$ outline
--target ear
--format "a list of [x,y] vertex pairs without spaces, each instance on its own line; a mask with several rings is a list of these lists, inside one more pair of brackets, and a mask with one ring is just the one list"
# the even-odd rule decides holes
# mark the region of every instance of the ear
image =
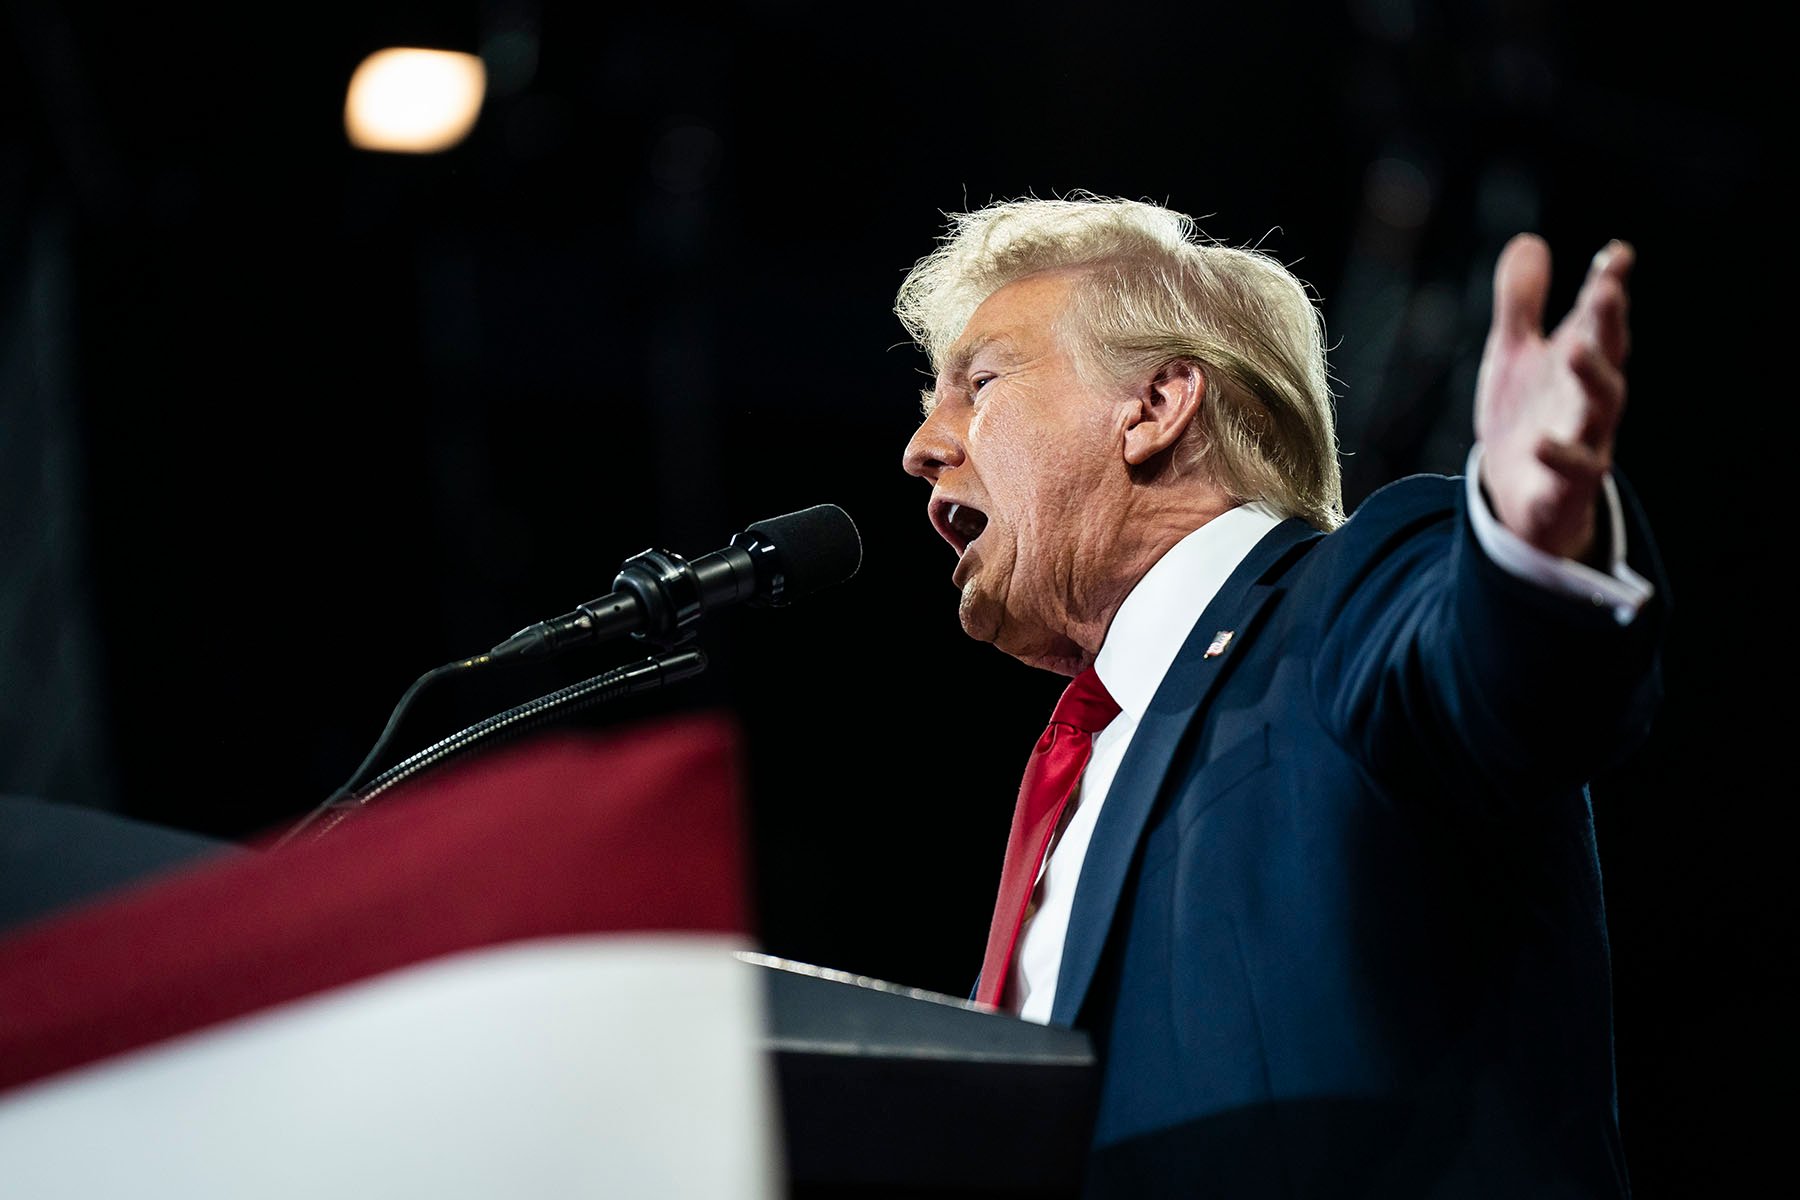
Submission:
[[1198,362],[1183,359],[1164,364],[1138,391],[1124,429],[1124,458],[1131,466],[1140,466],[1177,443],[1197,415],[1205,395],[1206,381]]

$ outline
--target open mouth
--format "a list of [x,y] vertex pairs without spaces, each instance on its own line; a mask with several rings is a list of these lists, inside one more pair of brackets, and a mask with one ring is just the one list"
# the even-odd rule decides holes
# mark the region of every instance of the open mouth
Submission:
[[930,517],[934,526],[956,551],[960,557],[972,542],[978,538],[988,523],[987,515],[967,504],[943,500],[932,501],[930,508]]

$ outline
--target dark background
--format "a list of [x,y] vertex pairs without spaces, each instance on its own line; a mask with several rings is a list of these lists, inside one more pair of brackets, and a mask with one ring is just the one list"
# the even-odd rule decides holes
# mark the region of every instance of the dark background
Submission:
[[[1614,235],[1635,241],[1633,394],[1618,454],[1658,533],[1677,603],[1665,713],[1644,751],[1594,786],[1614,944],[1622,1123],[1640,1196],[1744,1191],[1788,1131],[1795,973],[1787,814],[1795,789],[1775,756],[1791,714],[1788,604],[1774,577],[1775,515],[1788,507],[1790,222],[1775,176],[1789,140],[1780,38],[1747,8],[1719,3],[1665,18],[1650,6],[1393,0],[1232,4],[837,5],[794,0],[610,9],[577,1],[137,6],[4,0],[0,46],[0,790],[92,805],[237,839],[289,822],[348,776],[413,676],[608,589],[620,560],[644,547],[710,551],[750,521],[827,500],[855,516],[867,551],[857,579],[800,607],[709,620],[707,676],[591,722],[722,707],[745,731],[761,941],[772,952],[960,994],[977,967],[1018,769],[1060,685],[960,636],[951,555],[924,519],[925,486],[898,469],[924,367],[888,310],[895,287],[952,209],[1079,188],[1171,203],[1225,242],[1262,244],[1319,289],[1331,334],[1351,504],[1393,477],[1462,465],[1494,254],[1513,231],[1542,231],[1560,256],[1553,312],[1565,308],[1589,254]],[[365,54],[392,43],[480,50],[490,66],[489,100],[470,140],[440,157],[382,156],[351,149],[341,129],[344,85]],[[613,660],[596,654],[434,697],[408,726],[407,746]]]

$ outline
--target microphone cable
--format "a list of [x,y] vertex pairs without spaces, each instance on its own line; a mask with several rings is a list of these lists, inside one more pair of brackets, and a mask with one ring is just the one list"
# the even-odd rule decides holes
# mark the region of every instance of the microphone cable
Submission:
[[406,708],[425,688],[448,675],[486,663],[487,655],[444,665],[420,677],[402,697],[380,739],[351,779],[279,839],[270,849],[285,847],[318,821],[329,816],[327,823],[313,834],[313,841],[323,837],[384,793],[418,775],[487,744],[523,734],[603,702],[685,679],[702,672],[709,663],[704,653],[690,646],[615,668],[492,715],[418,751],[382,772],[363,787],[362,780],[384,751]]

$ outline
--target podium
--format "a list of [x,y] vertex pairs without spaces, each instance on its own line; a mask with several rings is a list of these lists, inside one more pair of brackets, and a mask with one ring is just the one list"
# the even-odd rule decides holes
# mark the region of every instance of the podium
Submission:
[[1098,1087],[1095,1061],[1087,1034],[977,1010],[973,1003],[757,954],[740,954],[739,958],[763,970],[768,1019],[764,1043],[779,1080],[788,1174],[797,1195],[888,1195],[898,1188],[910,1195],[1074,1196],[1081,1178]]
[[719,719],[688,719],[630,735],[552,737],[500,752],[419,782],[317,842],[200,864],[0,938],[0,1177],[20,1195],[53,1196],[644,1196],[1071,1195],[1077,1190],[1097,1081],[1086,1035],[1024,1023],[957,1000],[760,955],[746,931],[735,734]]

